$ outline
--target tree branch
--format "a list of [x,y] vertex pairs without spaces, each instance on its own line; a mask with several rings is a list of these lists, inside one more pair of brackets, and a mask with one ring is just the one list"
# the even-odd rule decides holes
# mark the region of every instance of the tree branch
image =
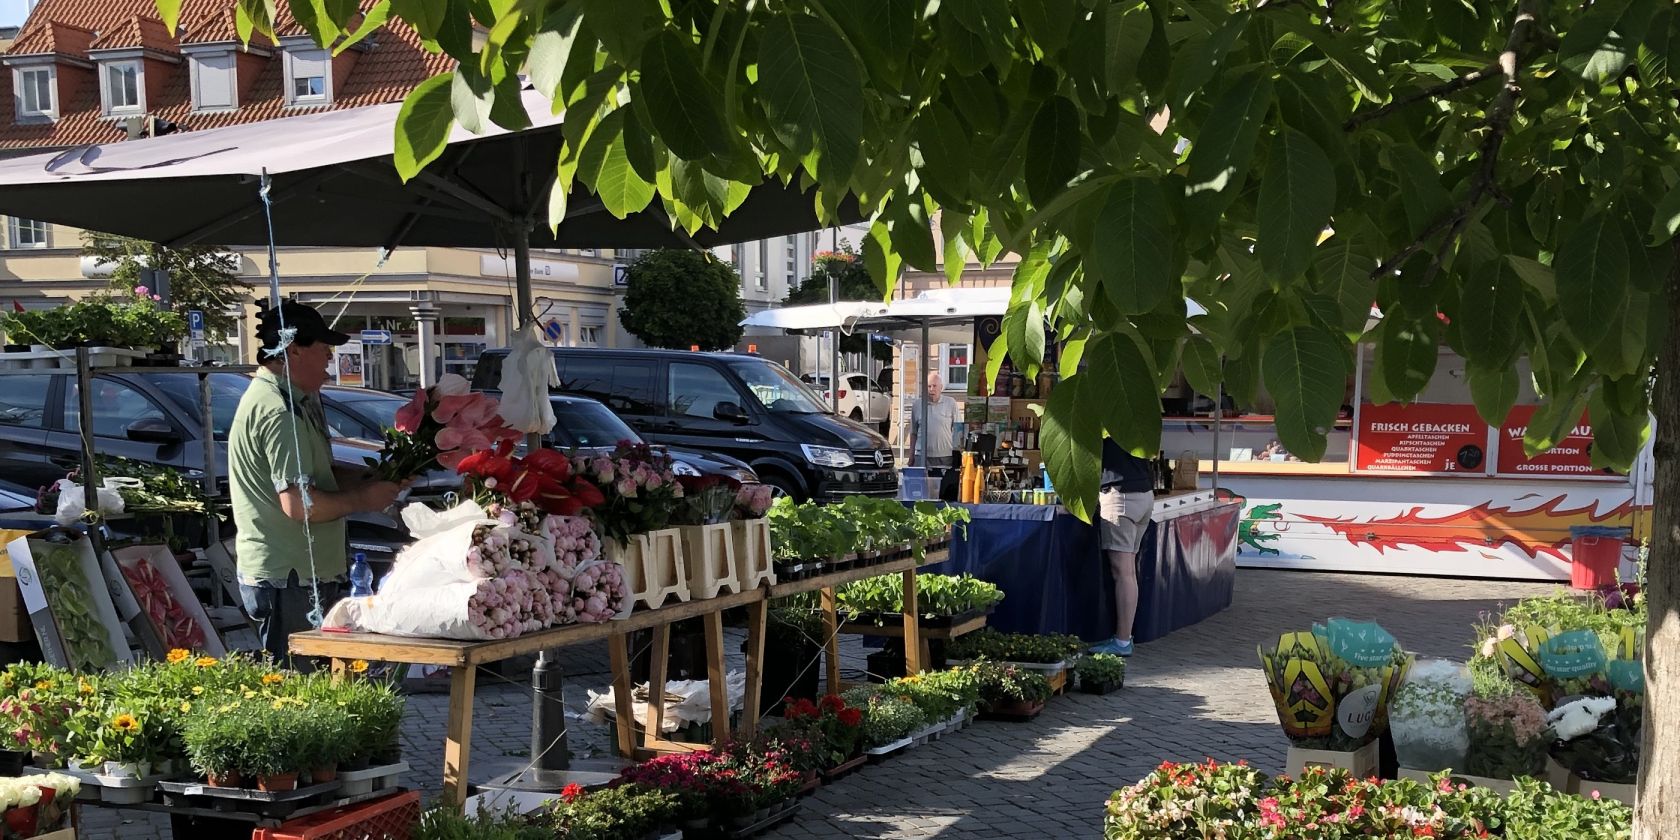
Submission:
[[1353,116],[1344,123],[1344,130],[1351,132],[1365,123],[1385,117],[1404,107],[1421,101],[1444,97],[1486,81],[1500,77],[1500,68],[1496,63],[1487,66],[1426,89],[1398,98],[1375,110]]
[[1508,204],[1508,199],[1496,183],[1498,157],[1521,95],[1519,54],[1527,43],[1536,21],[1539,0],[1520,0],[1505,47],[1495,64],[1502,86],[1489,108],[1484,123],[1488,131],[1478,150],[1479,165],[1464,199],[1393,257],[1378,265],[1371,274],[1373,280],[1391,274],[1426,245],[1438,232],[1443,234],[1423,280],[1426,285],[1435,279],[1442,267],[1443,258],[1472,218],[1489,199]]

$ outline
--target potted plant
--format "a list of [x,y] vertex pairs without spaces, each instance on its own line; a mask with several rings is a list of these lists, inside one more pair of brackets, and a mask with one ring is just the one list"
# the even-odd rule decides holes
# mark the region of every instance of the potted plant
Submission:
[[1476,685],[1464,708],[1469,741],[1464,771],[1472,776],[1498,780],[1511,780],[1523,776],[1543,778],[1547,757],[1548,729],[1546,713],[1534,695],[1511,681],[1497,684],[1485,683]]
[[151,775],[152,736],[145,713],[118,707],[90,716],[93,726],[90,746],[82,753],[83,759],[101,764],[104,775],[116,778],[143,778]]
[[1083,656],[1075,663],[1074,670],[1082,693],[1105,695],[1123,687],[1126,665],[1125,658],[1111,654],[1098,653]]
[[567,785],[561,792],[561,796],[532,818],[532,823],[551,832],[556,837],[596,840],[638,840],[658,836],[663,828],[673,824],[679,809],[678,796],[669,792],[633,783],[589,791],[576,784]]
[[1051,693],[1050,685],[1042,675],[1015,665],[983,661],[973,666],[978,680],[982,716],[1001,720],[1026,721],[1038,716]]
[[825,773],[835,775],[848,771],[860,760],[863,714],[862,710],[851,707],[837,695],[829,694],[815,702],[804,699],[794,700],[784,708],[785,726],[791,727],[794,732],[806,734],[814,746],[821,754]]
[[904,697],[877,692],[859,703],[864,710],[863,739],[866,749],[873,757],[887,754],[908,744],[908,737],[914,732],[926,726],[929,721],[925,713],[912,701]]
[[1441,660],[1425,660],[1415,663],[1405,682],[1395,694],[1390,709],[1390,724],[1399,767],[1410,770],[1431,772],[1464,767],[1469,743],[1465,706],[1472,684],[1470,672],[1463,664]]
[[238,788],[246,781],[244,771],[250,764],[246,755],[254,738],[251,716],[243,704],[233,703],[191,717],[184,728],[183,738],[189,762],[194,769],[205,776],[208,784],[213,787]]
[[304,764],[310,757],[307,710],[281,699],[266,703],[260,698],[250,706],[252,711],[241,773],[247,778],[255,777],[257,789],[267,792],[283,792],[295,790]]

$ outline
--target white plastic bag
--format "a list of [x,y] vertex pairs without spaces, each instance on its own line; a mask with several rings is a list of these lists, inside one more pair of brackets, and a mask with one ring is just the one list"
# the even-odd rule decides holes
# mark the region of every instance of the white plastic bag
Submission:
[[1463,706],[1471,690],[1471,680],[1465,664],[1443,660],[1420,660],[1415,663],[1390,705],[1389,720],[1398,763],[1403,768],[1433,772],[1446,769],[1463,769],[1466,765],[1469,737]]
[[513,334],[508,354],[503,363],[500,387],[502,393],[499,412],[508,427],[526,433],[547,434],[557,422],[548,398],[550,390],[560,385],[551,350],[543,344],[534,324],[529,324]]
[[[54,519],[61,525],[70,525],[81,521],[86,511],[84,486],[67,479],[61,479],[53,486],[58,494],[58,504]],[[105,478],[100,488],[96,491],[100,513],[107,516],[120,514],[125,511],[125,504],[119,491],[124,488],[137,488],[143,485],[139,480],[125,477]]]
[[[663,698],[665,711],[661,727],[662,733],[671,733],[689,723],[708,723],[712,720],[708,679],[689,681],[667,681]],[[606,724],[616,716],[616,703],[614,690],[610,685],[605,692],[588,691],[589,698],[588,711],[590,719],[597,723]],[[725,678],[726,695],[731,712],[741,708],[744,701],[745,689],[745,673],[740,671],[729,671]],[[646,720],[648,708],[648,684],[639,684],[633,689],[632,708],[636,722]]]
[[478,519],[458,522],[446,530],[430,534],[403,549],[375,596],[343,599],[327,616],[323,625],[330,629],[348,629],[410,637],[484,640],[492,637],[482,629],[474,626],[469,609],[470,598],[478,591],[480,579],[468,573],[464,559],[478,525],[495,524],[493,520]]

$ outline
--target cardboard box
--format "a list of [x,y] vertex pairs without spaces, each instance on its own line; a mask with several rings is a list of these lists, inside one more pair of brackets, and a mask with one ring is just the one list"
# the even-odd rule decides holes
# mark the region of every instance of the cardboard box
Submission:
[[[198,597],[185,577],[176,558],[166,545],[127,546],[113,553],[112,562],[118,569],[117,575],[122,576],[122,569],[135,567],[143,560],[149,564],[166,584],[170,594],[200,628],[206,640],[202,653],[219,658],[226,655],[227,650]],[[135,602],[136,614],[141,608],[125,577],[120,580],[124,594]],[[159,639],[163,639],[162,628],[158,628]]]
[[[1455,773],[1449,777],[1454,783],[1489,789],[1502,795],[1507,794],[1514,790],[1517,784],[1514,780],[1499,779]],[[1398,775],[1400,779],[1410,779],[1426,785],[1430,783],[1432,771],[1427,771],[1404,768],[1400,768]]]
[[[62,546],[45,541],[21,537],[7,544],[7,550],[45,661],[59,667],[70,667],[69,658],[35,561],[36,555]],[[68,545],[77,555],[77,565],[83,579],[78,582],[85,587],[92,603],[84,605],[97,617],[104,630],[113,658],[105,667],[132,661],[123,626],[112,601],[105,574],[89,540],[85,536]]]
[[1611,799],[1631,806],[1635,805],[1637,786],[1633,784],[1619,784],[1585,780],[1571,773],[1569,783],[1569,792],[1589,798],[1596,791],[1602,799]]
[[1378,743],[1373,741],[1354,751],[1311,750],[1290,746],[1287,756],[1287,772],[1298,777],[1308,767],[1342,768],[1357,778],[1375,776],[1378,771]]
[[[0,642],[20,643],[34,640],[34,633],[16,576],[8,555],[0,551]],[[29,532],[0,529],[0,542],[8,543],[15,539],[28,536]]]

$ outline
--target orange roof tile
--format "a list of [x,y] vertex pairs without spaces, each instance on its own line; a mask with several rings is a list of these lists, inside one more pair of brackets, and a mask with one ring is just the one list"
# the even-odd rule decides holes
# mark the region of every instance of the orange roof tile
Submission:
[[[153,39],[160,34],[173,44],[159,22],[154,30],[155,0],[41,0],[7,55],[32,54],[79,46],[83,56],[90,42],[97,36],[103,46],[154,46]],[[378,46],[358,56],[347,80],[336,88],[332,108],[348,108],[399,101],[423,80],[453,67],[453,59],[425,51],[412,27],[391,22],[373,36]],[[150,115],[170,121],[189,131],[267,120],[307,111],[284,105],[284,61],[277,55],[267,59],[242,95],[237,111],[193,114],[187,64],[159,69],[167,74],[161,91],[148,102]],[[102,116],[97,85],[82,85],[68,101],[59,103],[59,119],[52,123],[16,125],[11,73],[0,73],[0,149],[53,148],[118,140],[125,136],[122,124]],[[203,43],[237,40],[226,0],[184,0],[182,17],[183,43]],[[291,21],[283,3],[278,29],[285,33]],[[43,50],[38,46],[49,39],[55,49]],[[375,0],[360,0],[364,9],[372,6]],[[137,28],[140,38],[129,37]]]
[[160,19],[135,14],[117,26],[103,32],[90,45],[91,50],[131,48],[145,48],[170,53],[179,53],[178,45]]
[[[180,39],[181,44],[198,44],[240,41],[236,20],[236,13],[232,6],[218,11],[213,11],[195,20],[190,27],[183,27],[183,35]],[[250,42],[253,46],[272,47],[272,41],[265,35],[254,32]]]

